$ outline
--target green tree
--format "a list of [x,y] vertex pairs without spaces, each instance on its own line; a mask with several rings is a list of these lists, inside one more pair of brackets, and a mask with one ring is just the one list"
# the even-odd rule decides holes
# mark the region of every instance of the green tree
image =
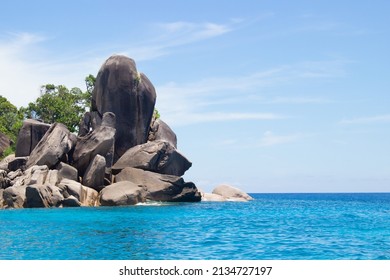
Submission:
[[91,96],[95,85],[96,79],[96,77],[91,74],[89,74],[85,79],[85,80],[87,91]]
[[77,131],[79,123],[82,117],[90,103],[90,92],[82,92],[79,88],[75,87],[69,90],[69,89],[62,85],[56,86],[52,84],[48,84],[41,87],[41,94],[35,102],[29,103],[28,108],[23,108],[24,116],[27,118],[40,119],[47,123],[59,122],[65,124],[71,132]]
[[15,143],[17,138],[18,132],[22,124],[23,118],[23,114],[11,103],[4,97],[0,95],[0,131],[6,135]]

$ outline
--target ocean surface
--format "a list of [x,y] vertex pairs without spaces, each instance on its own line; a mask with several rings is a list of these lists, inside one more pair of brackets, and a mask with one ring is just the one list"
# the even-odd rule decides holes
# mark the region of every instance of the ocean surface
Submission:
[[213,260],[257,260],[261,259],[284,260],[317,260],[360,259],[367,260],[390,259],[390,193],[362,194],[251,194],[256,200],[247,203],[233,202],[169,203],[158,203],[125,207],[74,208],[50,209],[24,209],[0,210],[0,259],[53,260],[120,260],[124,259],[157,260],[192,260],[196,259]]

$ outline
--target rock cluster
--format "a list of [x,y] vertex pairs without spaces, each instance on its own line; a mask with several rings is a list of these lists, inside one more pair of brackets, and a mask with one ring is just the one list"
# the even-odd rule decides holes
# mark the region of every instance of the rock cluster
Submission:
[[153,85],[145,75],[138,72],[134,61],[124,56],[111,56],[102,66],[97,77],[92,99],[91,109],[80,122],[79,135],[73,135],[62,123],[47,124],[34,120],[25,120],[19,134],[16,147],[16,155],[7,157],[0,164],[0,208],[49,207],[104,206],[130,205],[150,200],[179,202],[196,202],[201,200],[201,195],[193,183],[184,181],[181,177],[192,165],[190,161],[178,151],[176,135],[168,125],[161,120],[153,117],[156,94]]

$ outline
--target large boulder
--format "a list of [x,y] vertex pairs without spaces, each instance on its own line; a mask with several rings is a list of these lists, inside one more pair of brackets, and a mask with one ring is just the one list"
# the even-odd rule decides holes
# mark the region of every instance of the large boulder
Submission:
[[29,168],[24,172],[22,176],[18,176],[15,180],[13,187],[32,185],[43,185],[46,181],[47,176],[49,172],[49,168],[45,165],[41,165],[43,166],[33,166]]
[[[62,179],[58,186],[60,189],[65,201],[68,207],[69,206],[67,203],[70,203],[74,205],[77,204],[81,206],[97,206],[98,200],[98,195],[99,195],[97,191],[91,188],[84,186],[80,183],[72,180],[66,179]],[[79,203],[74,203],[75,198]]]
[[206,193],[202,192],[201,195],[201,200],[203,201],[218,202],[222,202],[227,201],[227,199],[221,195],[210,193]]
[[104,157],[100,155],[96,155],[95,157],[88,167],[83,177],[82,184],[86,186],[90,187],[98,191],[102,190],[104,186],[105,170],[106,166],[106,162]]
[[8,170],[11,171],[15,171],[19,169],[24,170],[26,169],[27,162],[29,157],[15,157],[15,158],[9,161],[8,164]]
[[31,153],[29,158],[27,162],[27,167],[30,167],[34,165],[46,165],[50,168],[54,168],[57,163],[66,156],[72,147],[72,141],[70,137],[70,133],[66,126],[60,123],[54,123],[50,128]]
[[100,194],[100,205],[105,206],[115,206],[134,205],[141,202],[145,202],[145,192],[143,188],[129,181],[120,181],[122,182],[115,183],[108,186],[103,189]]
[[115,176],[115,182],[130,181],[139,186],[143,186],[146,191],[146,198],[155,201],[178,202],[196,202],[201,200],[200,194],[194,184],[190,182],[186,183],[181,177],[170,175],[165,175],[134,168],[128,167],[119,172],[119,174]]
[[147,77],[143,74],[138,72],[134,60],[122,55],[114,55],[107,59],[100,69],[96,79],[95,85],[92,96],[91,111],[97,111],[100,116],[107,112],[113,112],[116,116],[116,126],[117,132],[115,138],[115,150],[114,161],[121,156],[130,148],[137,145],[145,143],[148,139],[149,129],[153,114],[156,100],[156,95],[154,87]]
[[117,173],[126,167],[132,167],[169,175],[181,176],[191,167],[192,163],[173,147],[169,142],[161,141],[154,141],[139,145],[131,148],[116,162],[112,168],[113,173]]
[[113,162],[113,157],[114,145],[116,130],[112,125],[113,119],[111,118],[115,118],[112,113],[105,113],[102,119],[110,119],[104,122],[94,130],[86,135],[78,137],[78,140],[72,156],[73,157],[73,161],[72,165],[78,170],[79,176],[83,176],[88,167],[95,157],[96,155],[100,155],[104,157],[106,162],[106,167],[110,169]]
[[159,140],[169,142],[173,147],[177,148],[177,137],[175,133],[173,131],[165,122],[158,118],[159,119],[153,119],[150,129],[148,141],[155,141]]
[[16,145],[16,151],[15,153],[16,157],[20,157],[29,156],[30,154],[49,129],[51,125],[36,120],[28,119],[24,121],[23,120],[23,124],[19,132]]
[[59,180],[66,179],[77,181],[79,180],[78,176],[78,172],[76,168],[68,164],[61,162],[56,166],[57,171],[58,169],[58,174]]
[[15,159],[15,154],[10,154],[12,155],[9,155],[4,158],[0,161],[0,169],[3,170],[9,171],[8,166],[9,162]]
[[24,208],[25,204],[26,196],[26,185],[23,185],[19,186],[14,186],[6,188],[3,192],[3,204],[5,208]]
[[212,194],[221,196],[227,200],[228,201],[246,201],[253,200],[253,198],[246,193],[239,189],[235,187],[228,185],[218,185],[212,192]]
[[58,207],[62,202],[64,198],[60,191],[58,187],[51,185],[32,185],[26,187],[26,208]]

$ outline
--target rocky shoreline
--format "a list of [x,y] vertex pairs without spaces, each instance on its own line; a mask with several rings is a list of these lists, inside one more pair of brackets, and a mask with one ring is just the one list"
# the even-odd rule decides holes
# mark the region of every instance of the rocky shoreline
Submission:
[[[0,208],[70,207],[85,206],[108,206],[131,205],[148,201],[177,202],[198,202],[202,200],[212,200],[212,196],[201,194],[193,182],[185,182],[182,176],[193,165],[177,148],[177,137],[169,126],[154,114],[156,98],[154,86],[144,74],[138,72],[134,61],[126,56],[115,55],[107,59],[99,71],[92,95],[91,109],[80,122],[78,135],[69,132],[66,126],[60,123],[46,124],[36,120],[25,120],[18,136],[15,155],[9,156],[0,162]],[[212,195],[217,200],[232,200],[217,191]],[[235,200],[246,200],[251,199],[243,195],[232,195]],[[228,188],[222,188],[230,195],[235,192]]]

